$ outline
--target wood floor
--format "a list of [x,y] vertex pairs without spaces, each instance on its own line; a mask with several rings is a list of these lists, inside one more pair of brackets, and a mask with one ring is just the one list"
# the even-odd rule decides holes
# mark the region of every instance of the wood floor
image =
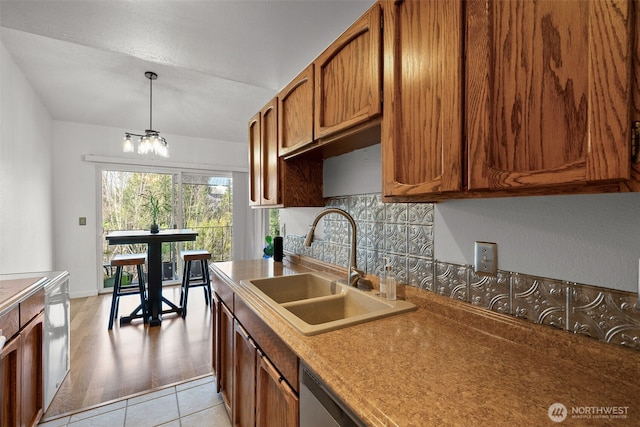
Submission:
[[[105,402],[212,373],[212,324],[211,313],[205,303],[202,288],[195,288],[189,293],[188,315],[186,319],[174,314],[166,315],[160,326],[150,327],[137,320],[132,324],[120,326],[115,322],[112,332],[107,330],[111,298],[110,294],[71,300],[70,371],[44,416],[43,419],[93,406]],[[120,303],[120,315],[127,314],[136,306],[136,297],[123,297]],[[179,287],[163,288],[163,295],[177,304],[179,300]]]

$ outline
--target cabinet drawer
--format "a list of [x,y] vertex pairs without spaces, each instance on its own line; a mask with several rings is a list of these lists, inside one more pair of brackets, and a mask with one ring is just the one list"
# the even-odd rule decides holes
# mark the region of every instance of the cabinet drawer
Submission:
[[234,313],[235,317],[242,325],[257,345],[268,357],[295,391],[297,393],[299,389],[299,384],[298,359],[296,355],[260,317],[252,311],[245,302],[238,298],[236,302]]
[[17,303],[7,311],[0,316],[0,329],[2,330],[2,334],[7,338],[7,341],[17,334],[20,328],[19,321],[19,307]]
[[19,303],[20,311],[20,330],[35,317],[44,309],[45,297],[44,287],[32,295],[28,297],[23,301]]

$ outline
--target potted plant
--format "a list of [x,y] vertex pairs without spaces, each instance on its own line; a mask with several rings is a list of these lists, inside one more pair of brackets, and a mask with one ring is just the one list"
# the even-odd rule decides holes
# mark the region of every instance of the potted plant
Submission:
[[150,191],[145,195],[147,201],[142,206],[148,210],[151,217],[152,223],[150,227],[150,233],[155,234],[159,232],[158,217],[162,211],[168,211],[169,207],[165,204],[161,203],[160,198],[156,196]]
[[263,258],[271,258],[273,255],[274,251],[273,240],[272,236],[269,235],[265,237],[265,241],[266,243],[264,247],[263,248]]

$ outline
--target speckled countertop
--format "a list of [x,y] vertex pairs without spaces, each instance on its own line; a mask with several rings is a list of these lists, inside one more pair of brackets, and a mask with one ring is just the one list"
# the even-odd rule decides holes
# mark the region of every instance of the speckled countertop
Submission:
[[[500,426],[589,425],[640,426],[640,352],[602,343],[595,340],[496,313],[410,287],[399,288],[399,294],[419,306],[418,310],[314,336],[303,336],[240,284],[241,280],[305,272],[311,269],[298,264],[278,263],[268,260],[216,263],[213,267],[243,300],[247,302],[283,340],[363,421],[372,426]],[[551,421],[548,414],[549,406],[561,402],[568,410],[568,417],[560,425]],[[602,411],[617,412],[617,418],[604,418]]]
[[44,287],[47,280],[43,273],[20,273],[22,274],[0,275],[0,315],[4,312],[33,293]]

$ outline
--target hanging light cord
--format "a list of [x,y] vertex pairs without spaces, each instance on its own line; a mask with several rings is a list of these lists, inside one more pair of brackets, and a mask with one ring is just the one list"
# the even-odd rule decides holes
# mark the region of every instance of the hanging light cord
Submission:
[[153,130],[152,121],[152,86],[153,78],[150,77],[149,79],[150,83],[150,125],[149,130]]

